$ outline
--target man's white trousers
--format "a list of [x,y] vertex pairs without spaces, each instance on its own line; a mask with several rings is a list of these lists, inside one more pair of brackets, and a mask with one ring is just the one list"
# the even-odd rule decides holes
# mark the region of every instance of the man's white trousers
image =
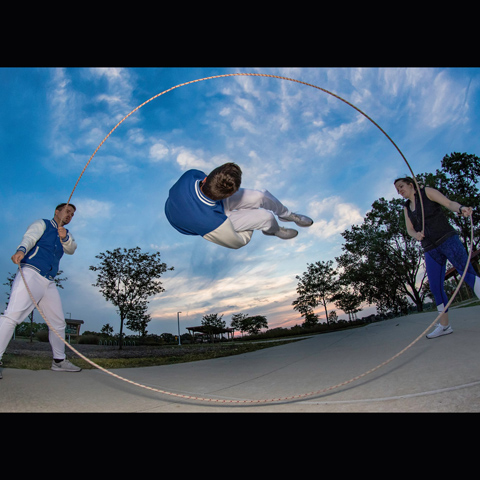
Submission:
[[275,216],[287,216],[290,212],[280,201],[266,190],[253,190],[240,188],[235,194],[228,198],[223,200],[225,213],[233,224],[235,231],[239,232],[253,230],[261,230],[270,233],[274,233],[279,230],[279,226]]
[[45,278],[30,268],[26,267],[22,267],[22,271],[25,278],[25,282],[18,271],[13,283],[8,306],[4,314],[0,316],[0,359],[1,359],[13,335],[15,327],[26,319],[35,307],[25,285],[26,283],[35,300],[50,324],[60,336],[60,338],[52,331],[49,332],[49,339],[52,349],[54,359],[65,359],[65,345],[62,340],[65,334],[65,320],[60,296],[55,282]]

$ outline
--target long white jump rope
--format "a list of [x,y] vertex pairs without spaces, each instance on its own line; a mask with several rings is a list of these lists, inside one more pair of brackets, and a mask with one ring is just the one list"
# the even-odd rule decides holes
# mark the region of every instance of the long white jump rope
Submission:
[[[403,354],[424,336],[438,320],[442,314],[438,315],[428,328],[407,346],[389,359],[373,368],[344,382],[316,391],[279,398],[252,400],[242,400],[207,398],[170,392],[129,380],[102,367],[83,355],[67,342],[64,337],[60,336],[51,325],[34,298],[25,280],[22,269],[19,264],[19,270],[32,301],[50,329],[74,352],[92,366],[118,379],[133,385],[158,393],[190,400],[220,403],[247,404],[256,404],[291,401],[325,393],[354,382],[374,372],[388,364]],[[381,127],[357,107],[335,94],[320,87],[294,79],[280,76],[256,73],[233,73],[202,78],[177,85],[157,94],[138,106],[121,120],[115,126],[102,141],[91,156],[81,173],[68,200],[68,205],[80,180],[91,161],[100,148],[110,135],[132,114],[151,101],[177,88],[202,81],[219,78],[239,76],[249,76],[268,77],[295,82],[318,89],[334,97],[351,106],[376,126],[390,141],[401,155],[410,171],[418,189],[419,187],[414,173],[405,157],[398,147]],[[443,310],[446,311],[457,294],[465,277],[471,256],[470,250],[465,270],[450,300]],[[419,195],[422,211],[422,233],[424,230],[424,212],[422,199]],[[471,231],[471,240],[473,243],[473,223],[470,215]]]

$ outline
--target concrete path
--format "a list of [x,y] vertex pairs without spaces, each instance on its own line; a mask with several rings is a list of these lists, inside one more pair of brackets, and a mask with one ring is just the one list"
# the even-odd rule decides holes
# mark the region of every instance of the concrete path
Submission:
[[480,412],[480,307],[452,308],[449,317],[455,333],[429,341],[424,337],[391,362],[377,370],[352,382],[348,381],[382,364],[412,343],[437,318],[435,313],[416,314],[345,331],[315,336],[290,344],[242,355],[176,365],[130,369],[118,369],[111,371],[129,380],[167,393],[159,393],[126,382],[99,370],[85,370],[79,373],[61,373],[49,371],[30,371],[5,368],[0,383],[0,412],[143,412],[147,413],[196,412],[292,412]]

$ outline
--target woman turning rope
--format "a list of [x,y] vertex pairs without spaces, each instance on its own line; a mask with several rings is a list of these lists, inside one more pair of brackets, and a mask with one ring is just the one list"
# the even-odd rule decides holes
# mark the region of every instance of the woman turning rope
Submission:
[[[472,214],[472,208],[464,206],[454,201],[450,200],[437,190],[429,187],[419,187],[426,221],[422,222],[422,207],[417,188],[413,179],[409,177],[395,179],[394,184],[399,194],[406,199],[404,206],[406,226],[408,234],[421,242],[424,251],[426,269],[431,291],[434,297],[439,312],[443,313],[433,331],[427,335],[427,338],[434,338],[454,332],[449,324],[448,311],[444,309],[448,302],[448,298],[445,292],[444,287],[447,259],[459,272],[464,273],[468,258],[467,253],[458,236],[458,232],[450,225],[442,209],[444,207],[460,215],[467,217]],[[480,279],[471,265],[469,264],[464,280],[472,289],[477,297],[480,298]]]

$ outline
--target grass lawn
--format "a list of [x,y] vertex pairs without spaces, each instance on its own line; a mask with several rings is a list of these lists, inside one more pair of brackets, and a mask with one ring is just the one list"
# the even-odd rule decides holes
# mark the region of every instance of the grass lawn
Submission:
[[[95,358],[94,353],[91,357],[88,353],[80,352],[87,358],[96,364],[106,369],[129,368],[165,365],[203,360],[247,353],[292,342],[299,339],[282,339],[277,341],[221,343],[213,345],[206,349],[196,345],[178,346],[171,346],[170,353],[148,356],[142,355],[125,358],[120,355],[120,349],[118,358]],[[11,368],[37,370],[50,369],[52,361],[51,357],[26,354],[5,353],[2,359],[5,368]],[[76,365],[84,369],[97,368],[81,358],[76,358],[77,356],[67,348],[67,357]],[[137,347],[140,352],[143,347]]]

